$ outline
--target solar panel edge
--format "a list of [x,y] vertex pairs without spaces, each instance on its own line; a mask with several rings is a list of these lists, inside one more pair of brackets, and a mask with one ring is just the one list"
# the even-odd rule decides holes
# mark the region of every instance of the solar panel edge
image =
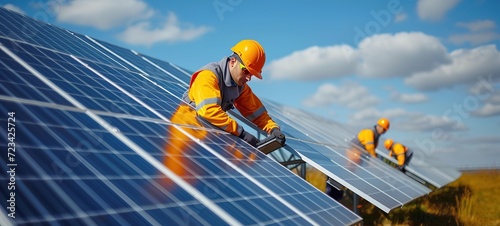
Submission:
[[[428,193],[428,189],[424,191],[424,187],[419,184],[415,182],[413,183],[417,186],[423,187],[422,188],[420,194],[421,195]],[[272,106],[270,110],[273,111],[272,107],[280,105],[276,103],[272,103],[271,106]],[[383,167],[386,167],[389,171],[389,167],[384,164],[383,165],[382,162],[379,165]],[[314,134],[307,133],[307,134],[309,139],[313,139],[315,138],[309,137],[313,135]],[[403,205],[407,201],[403,202],[398,201],[394,200],[401,205]],[[281,112],[279,112],[284,114],[282,115],[287,115],[283,117],[285,118],[289,118],[286,116],[288,116],[285,112]],[[293,127],[295,127],[293,123],[288,122],[287,124],[288,124]],[[414,198],[408,197],[407,202],[411,201]],[[410,180],[407,177],[401,177],[400,179]],[[277,116],[278,113],[276,113],[273,117]],[[321,143],[321,141],[319,141],[318,144],[319,146]],[[380,192],[384,193],[386,192],[381,190]],[[390,196],[386,194],[386,197],[390,197]],[[315,160],[310,159],[310,161],[314,161]],[[347,186],[352,188],[354,186]],[[305,132],[301,132],[304,134],[306,134]],[[328,173],[323,172],[323,173],[327,174]],[[301,152],[299,151],[297,150],[297,152]],[[327,172],[327,169],[323,169],[326,170]],[[304,158],[304,156],[301,157]],[[325,146],[327,145],[326,143]]]
[[[343,186],[355,188],[357,189],[352,189],[358,191],[359,191],[356,187],[352,186],[351,185],[328,170],[323,167],[320,168],[324,170],[323,173],[328,174],[334,175],[336,176],[332,176],[332,178],[336,178],[340,179],[337,181],[345,182],[342,184],[349,184],[348,186],[345,185]],[[306,156],[302,155],[302,158],[308,159],[310,164],[312,164],[312,162],[316,163],[314,165],[320,166],[322,165],[315,162],[311,159]],[[385,192],[386,191],[381,190],[374,186],[375,189],[379,190],[379,191],[392,199],[393,199],[390,195]],[[325,156],[321,153],[317,153],[319,154],[323,156],[324,156],[325,159],[331,159],[326,156]],[[395,201],[402,204],[402,203],[394,199],[394,201]],[[321,143],[318,143],[318,145],[321,145]],[[371,200],[369,199],[367,198],[367,200]],[[296,151],[299,152],[300,154],[300,151]],[[361,192],[359,193],[364,193],[362,192]],[[332,159],[331,161],[333,161]],[[378,203],[377,201],[376,203]],[[326,173],[327,172],[329,173]]]
[[[410,165],[406,167],[407,171],[417,176],[428,183],[437,188],[440,188],[453,181],[457,179],[459,177],[454,177],[450,175],[446,175],[445,172],[438,170],[440,169],[434,169],[439,171],[438,173],[441,175],[443,179],[447,179],[447,182],[443,183],[433,179],[429,176],[423,174],[416,169],[416,167],[412,167],[412,165]],[[390,157],[385,153],[377,150],[377,153],[387,160],[395,164],[397,164],[396,160]],[[429,166],[423,166],[426,167],[430,167],[434,168],[435,167]]]
[[[313,165],[317,169],[321,171],[321,172],[335,180],[340,182],[340,181],[344,182],[343,186],[344,186],[351,190],[357,194],[362,193],[360,194],[364,194],[365,193],[361,192],[355,187],[346,182],[341,178],[338,177],[334,174],[320,165],[306,157],[301,157],[309,164]],[[359,195],[382,210],[387,213],[388,213],[393,209],[399,206],[402,206],[402,204],[395,206],[390,206],[390,207],[383,204],[378,201],[370,196],[364,195]]]

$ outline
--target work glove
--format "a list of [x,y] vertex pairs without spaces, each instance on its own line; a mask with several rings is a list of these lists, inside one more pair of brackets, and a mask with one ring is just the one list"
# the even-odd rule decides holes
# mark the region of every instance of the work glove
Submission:
[[255,136],[249,133],[244,130],[243,130],[241,134],[238,137],[243,140],[245,141],[254,147],[256,147],[256,146],[259,141]]
[[276,127],[271,130],[271,135],[281,140],[282,142],[280,143],[284,144],[286,140],[285,136],[282,132],[278,127]]
[[405,166],[403,165],[399,166],[397,166],[397,169],[404,173],[406,172]]

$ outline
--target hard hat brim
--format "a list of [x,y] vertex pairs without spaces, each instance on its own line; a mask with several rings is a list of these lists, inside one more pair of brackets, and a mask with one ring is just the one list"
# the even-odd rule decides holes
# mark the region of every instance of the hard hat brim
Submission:
[[248,68],[251,74],[258,78],[262,80],[262,76],[261,73],[254,70],[250,68]]

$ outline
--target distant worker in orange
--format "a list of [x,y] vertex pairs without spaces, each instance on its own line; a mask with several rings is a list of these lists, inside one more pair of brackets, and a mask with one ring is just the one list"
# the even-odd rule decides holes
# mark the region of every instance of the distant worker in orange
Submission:
[[[377,157],[375,150],[378,144],[379,137],[383,134],[388,130],[390,126],[390,121],[386,118],[380,118],[377,123],[373,128],[369,128],[363,129],[359,132],[357,136],[351,140],[349,146],[346,150],[346,156],[348,159],[347,165],[347,169],[352,171],[357,169],[357,165],[361,163],[363,152],[362,150],[366,151],[368,155],[369,154],[374,157]],[[335,188],[328,183],[329,178],[327,177],[326,189],[325,192],[331,197],[338,201],[342,199],[343,195],[343,191]]]
[[398,166],[397,168],[403,172],[407,172],[406,171],[405,167],[408,165],[411,160],[413,156],[413,151],[409,148],[400,143],[395,143],[392,139],[389,139],[385,140],[384,145],[389,152],[390,157],[394,156],[398,161]]
[[377,123],[373,128],[362,129],[358,134],[351,142],[352,145],[359,149],[366,150],[372,157],[377,157],[375,150],[378,145],[379,137],[383,134],[389,129],[390,125],[390,121],[386,118],[380,118]]
[[207,64],[197,71],[192,75],[189,88],[183,97],[184,101],[196,108],[197,115],[201,117],[213,125],[244,140],[245,141],[255,147],[259,140],[253,135],[245,131],[242,126],[229,116],[226,111],[235,108],[246,118],[261,129],[270,134],[285,141],[285,136],[276,122],[272,120],[259,98],[255,95],[247,84],[251,80],[252,76],[262,79],[261,72],[266,60],[266,56],[263,48],[256,40],[242,40],[231,48],[232,53],[229,57],[225,57],[220,61]]

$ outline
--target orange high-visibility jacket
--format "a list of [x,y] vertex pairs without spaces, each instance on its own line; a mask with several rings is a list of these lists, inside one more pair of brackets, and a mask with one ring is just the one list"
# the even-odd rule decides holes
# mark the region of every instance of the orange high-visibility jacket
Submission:
[[377,146],[380,135],[377,131],[375,125],[374,128],[370,129],[369,128],[365,129],[363,129],[359,132],[357,137],[354,138],[351,142],[355,145],[364,148],[368,153],[374,157],[376,157],[376,154],[375,149]]
[[398,165],[401,166],[406,163],[405,162],[407,157],[408,156],[413,152],[409,148],[399,143],[394,143],[391,148],[389,155],[391,158],[394,154],[395,156],[395,157],[398,161]]
[[209,122],[225,131],[237,136],[243,131],[243,127],[228,115],[226,111],[232,109],[233,105],[243,116],[268,133],[274,128],[279,126],[271,118],[259,98],[255,95],[247,84],[239,86],[233,81],[229,71],[229,67],[228,63],[231,58],[227,57],[218,62],[206,65],[192,75],[189,89],[184,96],[184,100],[190,103],[196,108],[197,114]]

